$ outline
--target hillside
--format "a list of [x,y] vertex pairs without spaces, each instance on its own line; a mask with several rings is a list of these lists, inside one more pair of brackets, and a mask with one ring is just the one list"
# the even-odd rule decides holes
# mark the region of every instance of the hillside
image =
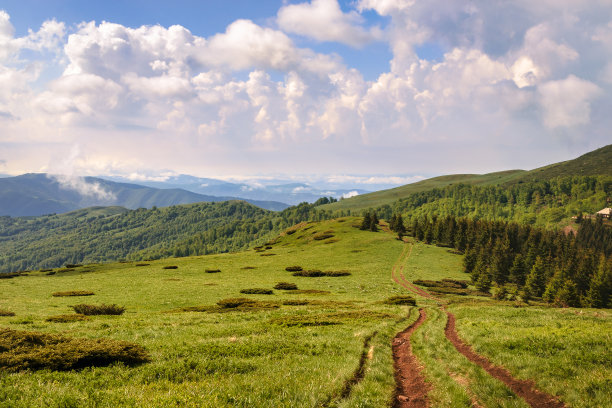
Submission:
[[[394,378],[394,360],[414,359],[414,366],[401,366],[399,376],[420,373],[420,398],[430,406],[501,408],[536,406],[531,399],[540,395],[576,408],[606,406],[612,396],[605,382],[612,374],[609,362],[610,337],[600,335],[608,329],[612,318],[608,310],[550,308],[538,302],[499,301],[482,295],[441,293],[412,282],[464,282],[470,276],[462,271],[462,257],[444,248],[412,241],[398,241],[393,233],[359,231],[360,218],[352,217],[320,222],[302,223],[288,229],[262,247],[241,252],[141,262],[128,262],[57,269],[0,280],[0,329],[3,399],[13,406],[73,406],[93,405],[101,407],[177,406],[214,408],[247,407],[388,407],[396,397],[416,398]],[[463,345],[508,371],[511,381],[501,381],[467,357]],[[126,342],[133,349],[140,346],[146,358],[138,364],[104,359]],[[72,305],[117,305],[126,308],[122,315],[78,315]],[[33,341],[43,336],[60,334],[71,348]],[[62,369],[80,354],[94,356],[82,363],[83,369]],[[287,266],[299,266],[308,271],[328,273],[322,276],[286,271]],[[8,342],[19,335],[29,340],[12,349]],[[26,361],[31,365],[29,370],[19,369]],[[408,351],[397,346],[411,343]],[[535,388],[538,393],[520,393]],[[40,370],[49,365],[61,368]]]
[[[217,202],[235,199],[231,197],[221,197],[204,195],[178,188],[168,189],[161,189],[126,183],[119,183],[103,179],[91,177],[73,177],[69,178],[44,174],[26,174],[14,177],[0,178],[0,215],[19,216],[35,216],[47,214],[62,213],[94,206],[120,206],[130,209],[159,207],[200,202]],[[279,211],[289,206],[279,202],[268,201],[246,200],[252,204],[262,208]]]
[[241,250],[281,229],[299,222],[324,217],[311,205],[305,204],[278,212],[267,211],[242,201],[226,201],[217,203],[199,203],[159,208],[130,210],[120,207],[96,207],[78,210],[64,214],[35,217],[0,217],[0,273],[62,266],[67,263],[99,262],[117,260],[125,258],[140,259],[206,254]]
[[473,186],[482,186],[499,185],[507,188],[520,183],[545,181],[561,177],[586,176],[612,176],[612,144],[583,155],[575,159],[546,166],[529,171],[519,170],[511,170],[480,175],[470,174],[449,175],[432,178],[392,189],[379,191],[342,200],[336,203],[330,204],[324,208],[335,210],[363,210],[391,204],[397,200],[408,197],[412,194],[449,186],[457,184],[465,184]]

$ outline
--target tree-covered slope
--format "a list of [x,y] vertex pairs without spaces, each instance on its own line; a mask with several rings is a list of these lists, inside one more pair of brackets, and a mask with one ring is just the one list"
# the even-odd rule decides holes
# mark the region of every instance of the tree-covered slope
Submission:
[[61,266],[67,263],[75,264],[115,260],[125,258],[159,258],[165,256],[178,256],[235,251],[246,248],[254,242],[276,231],[304,220],[328,218],[329,214],[316,210],[314,205],[303,204],[280,212],[267,211],[241,201],[226,201],[218,203],[199,203],[161,208],[129,210],[119,207],[99,207],[74,211],[66,214],[35,217],[0,217],[0,272],[8,272]]

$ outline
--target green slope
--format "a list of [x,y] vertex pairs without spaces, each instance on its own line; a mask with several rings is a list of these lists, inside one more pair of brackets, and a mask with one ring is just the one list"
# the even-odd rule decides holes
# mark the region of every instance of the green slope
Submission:
[[327,205],[324,209],[339,210],[362,210],[373,208],[392,203],[399,199],[406,198],[412,194],[448,186],[459,183],[480,186],[494,185],[511,186],[518,183],[548,180],[558,177],[612,175],[612,145],[608,145],[572,160],[553,164],[529,171],[519,170],[510,170],[479,175],[475,174],[461,174],[441,176],[387,190],[383,190],[346,199]]
[[474,174],[461,174],[440,176],[414,183],[390,189],[357,196],[346,199],[324,206],[325,209],[342,210],[355,210],[372,208],[391,203],[399,199],[404,198],[412,194],[430,190],[436,188],[440,188],[459,183],[475,185],[488,185],[503,184],[515,179],[524,173],[524,170],[509,170],[506,171],[490,173],[482,175]]

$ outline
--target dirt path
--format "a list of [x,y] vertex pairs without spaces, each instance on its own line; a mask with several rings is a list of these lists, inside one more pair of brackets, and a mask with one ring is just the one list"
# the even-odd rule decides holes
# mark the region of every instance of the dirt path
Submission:
[[516,394],[525,400],[531,407],[538,408],[563,408],[566,406],[555,397],[536,389],[533,381],[515,379],[507,369],[494,365],[485,357],[478,354],[468,345],[461,340],[458,335],[455,324],[455,316],[451,313],[445,310],[448,317],[445,334],[449,341],[454,345],[457,350],[472,362],[480,366],[492,376],[505,384]]
[[421,368],[416,358],[412,352],[412,348],[410,342],[410,337],[426,319],[426,313],[423,309],[419,309],[419,318],[405,330],[397,334],[393,341],[392,348],[393,352],[396,387],[396,394],[394,399],[393,408],[423,408],[428,406],[426,395],[430,388],[429,384],[425,383],[423,376],[421,374]]
[[[406,263],[411,255],[414,244],[411,244],[409,248],[405,248],[392,269],[392,279],[398,284],[409,291],[437,302],[439,307],[448,315],[447,324],[445,328],[445,335],[458,351],[473,363],[478,365],[493,377],[501,381],[517,395],[522,398],[533,408],[566,408],[565,404],[556,397],[536,389],[533,381],[516,379],[505,367],[496,366],[485,357],[478,354],[467,344],[460,339],[456,330],[456,323],[455,316],[446,310],[445,304],[441,300],[425,290],[408,281],[403,274]],[[417,321],[395,337],[393,344],[394,367],[397,387],[396,391],[397,397],[394,401],[393,408],[416,407],[427,407],[426,395],[430,386],[423,381],[418,363],[412,352],[409,340],[411,335],[426,319],[425,310],[419,309],[420,315]],[[473,404],[476,399],[472,396]]]

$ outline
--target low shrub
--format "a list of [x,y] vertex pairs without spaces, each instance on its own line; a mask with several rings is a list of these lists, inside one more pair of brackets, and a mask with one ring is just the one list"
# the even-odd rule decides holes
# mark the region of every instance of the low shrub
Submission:
[[297,290],[298,288],[296,284],[295,283],[283,282],[278,282],[274,287],[274,289],[281,290]]
[[445,278],[441,280],[441,281],[448,284],[452,284],[461,288],[466,289],[467,289],[469,285],[469,281],[465,280],[458,280],[446,278]]
[[431,292],[443,294],[453,294],[463,296],[467,295],[468,293],[469,292],[464,289],[460,289],[451,287],[431,287],[430,290]]
[[51,276],[56,274],[56,271],[52,271],[54,270],[47,272],[46,275]]
[[332,238],[327,240],[323,243],[326,244],[330,244],[340,241],[340,239],[338,238]]
[[0,309],[0,316],[15,316],[15,313],[11,311],[2,309]]
[[334,235],[330,233],[319,233],[314,235],[313,234],[313,239],[319,241],[319,240],[323,240],[334,237]]
[[122,307],[115,304],[108,305],[104,304],[96,305],[82,304],[71,306],[74,311],[78,314],[87,315],[120,315],[124,313],[126,307]]
[[284,269],[289,272],[294,272],[301,271],[304,269],[300,266],[289,266]]
[[315,315],[310,315],[306,316],[285,316],[274,319],[271,320],[271,323],[283,326],[290,327],[300,327],[323,326],[337,325],[341,324],[340,322],[331,320],[326,320],[322,319]]
[[206,271],[204,272],[209,273],[218,273],[222,271],[219,269],[210,269],[208,268],[204,270]]
[[90,296],[95,294],[95,293],[91,291],[80,290],[78,291],[71,291],[55,292],[51,295],[54,297],[61,297],[80,296]]
[[53,270],[54,269],[40,269],[39,272],[49,272]]
[[273,253],[264,253],[260,254],[260,256],[274,256],[277,254]]
[[65,268],[71,269],[80,267],[84,266],[81,264],[67,264],[66,263]]
[[262,288],[247,288],[249,289],[244,289],[240,290],[240,293],[247,294],[261,294],[270,295],[274,293],[273,290]]
[[45,319],[45,320],[49,322],[60,323],[66,323],[78,321],[88,320],[89,318],[90,317],[80,314],[64,314],[66,315],[61,315],[51,316]]
[[240,269],[245,270],[252,270],[257,268],[254,266],[245,266]]
[[296,272],[292,274],[293,276],[310,277],[325,277],[323,276],[331,277],[335,277],[348,276],[352,274],[347,271],[329,271],[311,270],[302,271]]
[[270,309],[280,307],[276,304],[271,302],[263,302],[252,299],[246,298],[228,298],[217,301],[217,305],[222,309]]
[[178,269],[178,266],[172,265],[168,266],[163,266],[162,270],[163,269],[167,269],[165,270],[174,269]]
[[147,263],[136,263],[135,266],[139,267],[148,266],[151,264]]
[[0,273],[0,279],[11,279],[19,276],[21,275],[17,272],[12,272],[10,273]]
[[121,362],[127,365],[136,365],[150,361],[148,354],[142,346],[130,342],[107,339],[81,339],[28,331],[18,331],[10,329],[0,329],[0,367],[5,370],[11,372],[46,369],[61,371],[80,369],[95,366],[107,366],[117,362]]
[[405,305],[414,306],[416,305],[416,301],[413,297],[406,295],[398,295],[387,298],[383,303],[385,304],[396,305]]

